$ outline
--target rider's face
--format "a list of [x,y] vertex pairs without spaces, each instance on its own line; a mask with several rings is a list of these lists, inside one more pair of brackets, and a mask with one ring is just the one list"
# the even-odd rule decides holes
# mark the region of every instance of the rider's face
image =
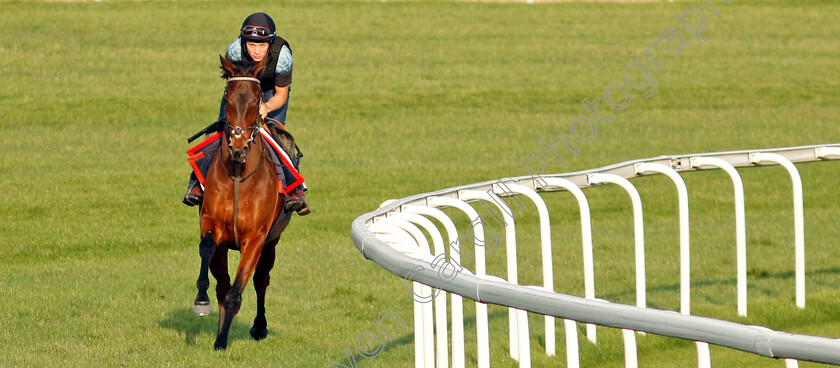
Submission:
[[269,48],[269,43],[261,43],[246,41],[245,45],[248,53],[255,62],[259,62],[263,60],[266,56]]

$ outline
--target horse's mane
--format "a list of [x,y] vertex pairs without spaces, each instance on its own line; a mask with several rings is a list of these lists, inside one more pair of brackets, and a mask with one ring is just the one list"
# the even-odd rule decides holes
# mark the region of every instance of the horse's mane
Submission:
[[251,71],[256,65],[256,63],[250,61],[244,60],[235,61],[227,59],[235,66],[235,70],[233,74],[230,74],[226,69],[225,71],[224,66],[220,66],[223,72],[220,78],[226,79],[235,76],[250,75]]

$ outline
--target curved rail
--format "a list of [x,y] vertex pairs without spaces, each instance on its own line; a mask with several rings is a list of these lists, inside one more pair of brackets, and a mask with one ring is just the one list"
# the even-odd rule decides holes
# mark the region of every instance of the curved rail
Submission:
[[570,173],[509,178],[466,185],[416,195],[393,201],[376,210],[358,217],[351,225],[352,240],[363,256],[399,277],[410,277],[413,281],[468,298],[483,304],[493,304],[544,315],[620,329],[640,331],[695,341],[702,341],[767,357],[793,359],[840,365],[840,340],[821,337],[793,334],[711,318],[688,315],[673,312],[612,303],[555,293],[547,289],[512,284],[498,278],[483,276],[483,264],[478,274],[464,272],[451,279],[442,280],[437,271],[423,266],[429,264],[423,258],[394,247],[377,238],[369,229],[389,213],[403,211],[409,206],[419,205],[438,207],[444,198],[458,199],[464,191],[494,192],[494,184],[501,182],[512,183],[539,191],[561,190],[555,186],[540,186],[546,177],[563,179],[583,188],[591,186],[588,179],[590,174],[612,174],[626,178],[640,176],[637,164],[655,164],[669,167],[678,172],[699,170],[698,158],[714,158],[735,167],[754,166],[759,163],[780,162],[779,156],[791,163],[816,161],[840,158],[840,144],[829,144],[783,148],[666,156],[629,161],[600,168]]

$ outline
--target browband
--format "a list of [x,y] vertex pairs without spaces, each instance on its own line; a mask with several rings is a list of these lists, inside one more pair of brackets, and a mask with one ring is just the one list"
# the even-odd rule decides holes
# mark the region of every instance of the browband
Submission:
[[250,81],[258,83],[260,83],[260,80],[256,78],[252,77],[232,77],[227,79],[227,83],[229,83],[233,81]]

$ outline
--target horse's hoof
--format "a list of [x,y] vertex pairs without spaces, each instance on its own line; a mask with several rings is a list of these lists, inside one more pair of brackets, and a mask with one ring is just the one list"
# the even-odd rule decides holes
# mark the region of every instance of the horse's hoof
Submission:
[[195,315],[200,316],[204,316],[209,315],[212,311],[212,307],[209,301],[196,301],[193,307],[193,311]]
[[268,335],[269,331],[267,327],[263,327],[259,332],[255,326],[251,326],[250,333],[253,338],[257,341],[264,339],[267,335]]
[[227,346],[228,345],[224,342],[216,342],[214,345],[214,350],[218,351],[221,350],[226,350]]

